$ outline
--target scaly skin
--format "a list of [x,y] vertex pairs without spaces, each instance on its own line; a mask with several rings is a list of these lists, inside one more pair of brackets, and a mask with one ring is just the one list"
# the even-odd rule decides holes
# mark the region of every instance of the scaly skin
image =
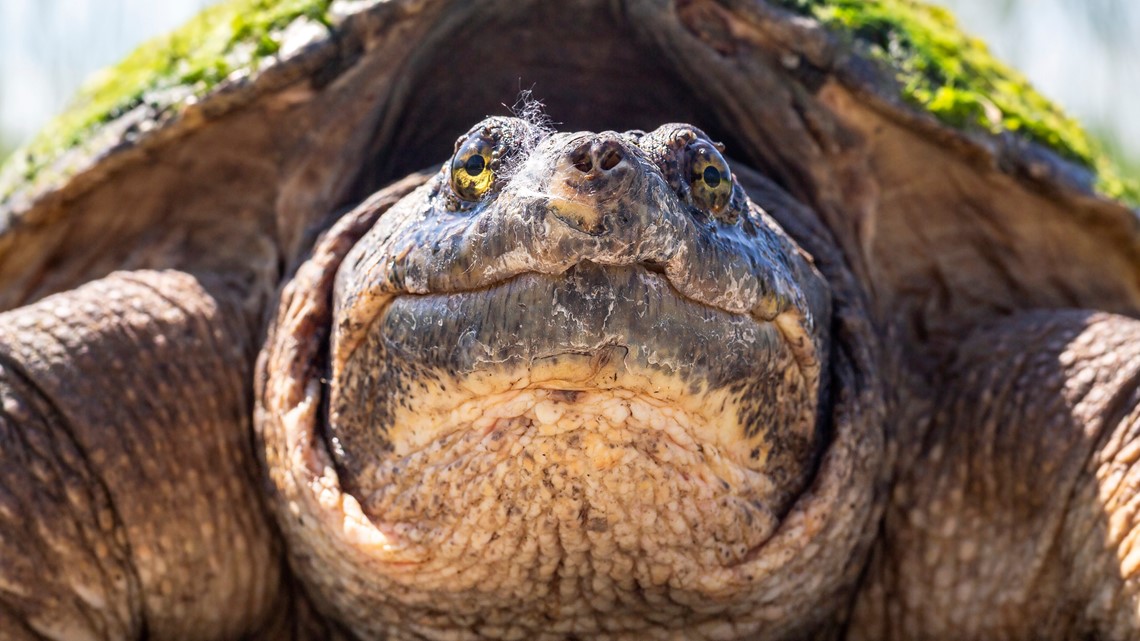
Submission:
[[852,636],[857,639],[963,638],[1012,639],[1136,639],[1140,606],[1140,580],[1137,452],[1140,445],[1140,322],[1120,316],[1083,310],[1025,312],[979,329],[961,345],[937,399],[930,406],[918,407],[916,425],[925,435],[921,450],[904,463],[892,493],[879,550],[862,595]]
[[280,554],[256,482],[256,463],[250,445],[250,372],[253,363],[252,322],[241,309],[241,295],[216,278],[196,278],[185,273],[141,271],[120,273],[0,316],[0,471],[0,639],[130,639],[134,638],[193,639],[237,638],[265,626],[269,618],[280,616],[284,600]]

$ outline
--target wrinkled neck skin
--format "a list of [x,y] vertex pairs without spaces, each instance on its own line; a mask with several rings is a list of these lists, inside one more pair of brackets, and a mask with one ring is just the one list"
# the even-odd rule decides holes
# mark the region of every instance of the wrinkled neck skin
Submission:
[[293,567],[323,612],[364,638],[773,638],[839,631],[873,530],[876,456],[883,450],[861,398],[848,392],[860,356],[832,345],[831,327],[852,331],[832,306],[849,292],[833,292],[810,258],[747,196],[702,132],[686,125],[666,125],[651,133],[551,133],[515,118],[481,122],[457,143],[456,158],[412,192],[404,185],[378,194],[331,228],[285,290],[261,363],[264,384],[258,422]]

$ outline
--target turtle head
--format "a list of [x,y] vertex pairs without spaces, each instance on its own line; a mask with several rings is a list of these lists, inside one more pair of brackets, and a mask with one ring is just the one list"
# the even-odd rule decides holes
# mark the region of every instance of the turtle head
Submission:
[[[331,326],[325,377],[323,435],[336,482],[358,512],[353,531],[367,530],[374,544],[362,578],[379,599],[433,604],[438,618],[475,616],[537,631],[550,616],[583,633],[602,625],[686,627],[701,619],[704,606],[742,607],[755,597],[751,565],[811,479],[824,445],[820,408],[826,394],[820,371],[827,360],[829,290],[806,256],[744,193],[718,146],[696,127],[671,123],[651,132],[554,133],[516,118],[491,118],[459,137],[453,155],[433,178],[391,207],[348,250],[332,284]],[[606,609],[621,603],[621,616]]]

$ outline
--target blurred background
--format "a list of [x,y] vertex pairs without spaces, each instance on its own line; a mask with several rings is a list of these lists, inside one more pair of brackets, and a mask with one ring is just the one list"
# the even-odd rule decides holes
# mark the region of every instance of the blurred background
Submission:
[[[1024,72],[1040,91],[1075,115],[1133,177],[1140,176],[1140,119],[1134,106],[1140,101],[1140,3],[1136,0],[941,0],[937,2],[955,12],[965,30],[986,40],[997,56]],[[120,59],[142,41],[174,28],[211,2],[199,0],[0,0],[0,159],[31,138],[48,119],[65,106],[69,97],[89,74]]]

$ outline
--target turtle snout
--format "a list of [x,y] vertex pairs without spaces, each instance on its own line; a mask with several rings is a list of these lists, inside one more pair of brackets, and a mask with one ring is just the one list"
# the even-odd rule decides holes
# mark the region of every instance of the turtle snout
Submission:
[[562,183],[582,195],[611,193],[627,185],[636,170],[635,153],[617,133],[607,132],[600,134],[594,134],[570,143],[559,154],[555,163],[554,181]]
[[617,133],[608,132],[594,135],[574,141],[563,150],[554,164],[554,174],[551,178],[550,192],[553,197],[551,206],[558,218],[574,229],[593,235],[604,234],[608,230],[606,213],[629,189],[637,170],[634,153]]

